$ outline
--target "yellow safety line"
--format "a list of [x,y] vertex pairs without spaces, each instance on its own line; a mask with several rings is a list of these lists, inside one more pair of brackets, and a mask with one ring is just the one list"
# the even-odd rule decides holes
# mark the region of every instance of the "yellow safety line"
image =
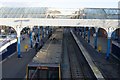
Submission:
[[28,70],[28,64],[26,67],[26,80],[28,80],[28,73],[29,75]]
[[61,80],[61,74],[60,63],[59,66],[59,80]]

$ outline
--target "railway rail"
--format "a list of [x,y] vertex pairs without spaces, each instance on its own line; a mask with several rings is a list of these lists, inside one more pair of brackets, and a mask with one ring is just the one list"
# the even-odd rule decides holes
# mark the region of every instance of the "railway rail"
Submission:
[[73,37],[72,38],[72,34],[71,34],[69,29],[67,30],[68,34],[67,32],[65,36],[66,39],[65,40],[66,45],[67,49],[66,47],[67,50],[69,61],[70,72],[71,76],[71,80],[77,80],[75,79],[79,80],[77,79],[81,80],[86,79],[84,80],[90,79],[88,80],[92,79],[90,80],[96,79],[94,75],[87,62],[82,54],[82,53],[79,49]]

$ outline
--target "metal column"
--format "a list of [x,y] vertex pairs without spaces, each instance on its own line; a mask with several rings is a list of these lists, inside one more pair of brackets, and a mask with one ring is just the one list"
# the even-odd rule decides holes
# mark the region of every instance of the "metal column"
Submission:
[[109,36],[108,38],[107,42],[108,40],[107,44],[107,48],[106,59],[109,59],[109,57],[111,49],[111,38]]
[[18,51],[18,58],[21,58],[20,47],[20,36],[17,37],[17,41]]
[[40,38],[40,27],[38,27],[38,41],[39,43],[41,39]]
[[94,48],[97,49],[97,45],[98,33],[98,29],[100,28],[95,27],[94,40]]
[[111,38],[113,31],[114,33],[115,28],[111,27],[110,28],[106,28],[108,29],[106,30],[108,35],[107,38],[108,36],[107,43],[107,49],[106,56],[106,60],[108,60],[111,52]]
[[44,43],[44,28],[42,26],[42,34],[41,45],[45,44]]
[[90,28],[88,28],[88,43],[90,43]]
[[46,37],[48,37],[48,27],[46,27]]
[[81,28],[81,36],[83,36],[83,28]]
[[42,26],[42,41],[44,38],[44,28]]
[[86,28],[84,26],[84,40],[86,36]]
[[33,42],[32,35],[32,31],[30,31],[30,47],[33,48]]
[[97,49],[97,43],[98,33],[97,31],[94,35],[94,48]]

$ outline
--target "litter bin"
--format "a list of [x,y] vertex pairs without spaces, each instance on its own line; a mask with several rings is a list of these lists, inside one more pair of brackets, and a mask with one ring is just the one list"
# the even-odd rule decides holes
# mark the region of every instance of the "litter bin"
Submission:
[[101,52],[102,48],[101,45],[98,45],[98,52]]
[[26,51],[28,50],[28,46],[27,43],[24,47]]

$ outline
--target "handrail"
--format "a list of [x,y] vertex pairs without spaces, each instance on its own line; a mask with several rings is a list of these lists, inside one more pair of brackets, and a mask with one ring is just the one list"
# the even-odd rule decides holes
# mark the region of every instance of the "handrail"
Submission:
[[35,75],[38,70],[38,68],[37,68],[32,76],[30,80],[33,80]]

